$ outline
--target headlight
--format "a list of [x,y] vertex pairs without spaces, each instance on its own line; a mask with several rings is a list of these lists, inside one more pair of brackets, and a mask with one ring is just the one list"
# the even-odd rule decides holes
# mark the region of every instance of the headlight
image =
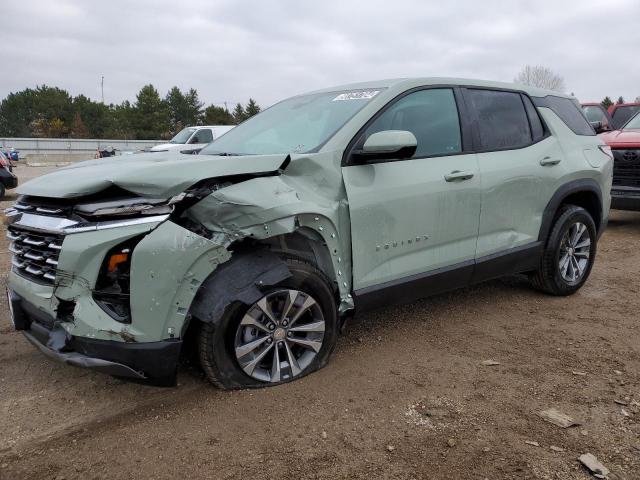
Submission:
[[148,198],[136,197],[100,202],[83,204],[75,206],[75,211],[81,215],[91,217],[97,217],[112,216],[117,217],[137,215],[155,215],[170,214],[173,210],[172,202],[165,199],[154,199]]

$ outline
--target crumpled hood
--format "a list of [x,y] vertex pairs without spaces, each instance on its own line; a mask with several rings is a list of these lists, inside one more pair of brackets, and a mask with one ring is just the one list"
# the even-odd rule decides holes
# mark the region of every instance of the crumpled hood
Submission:
[[60,198],[68,198],[79,197],[99,192],[113,185],[142,196],[160,198],[169,198],[182,192],[200,180],[211,178],[243,174],[276,172],[287,158],[287,154],[267,155],[231,156],[191,155],[168,151],[167,152],[126,155],[82,162],[55,171],[27,182],[17,189],[17,193],[24,195]]

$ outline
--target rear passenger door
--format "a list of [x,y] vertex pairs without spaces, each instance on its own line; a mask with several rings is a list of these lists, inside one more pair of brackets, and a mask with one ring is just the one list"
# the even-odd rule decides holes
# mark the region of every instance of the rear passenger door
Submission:
[[554,186],[562,171],[563,153],[557,139],[550,135],[533,103],[528,96],[516,91],[497,90],[477,88],[466,88],[464,92],[466,103],[474,120],[474,146],[478,156],[478,161],[482,182],[482,202],[476,257],[479,263],[487,256],[524,250],[528,247],[536,247],[544,210],[553,193]]

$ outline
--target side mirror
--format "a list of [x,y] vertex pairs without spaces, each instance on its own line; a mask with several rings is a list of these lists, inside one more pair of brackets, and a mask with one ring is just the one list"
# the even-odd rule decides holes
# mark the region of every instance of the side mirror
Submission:
[[361,163],[365,163],[376,160],[399,160],[411,158],[415,153],[417,146],[417,140],[412,132],[400,130],[387,130],[372,134],[366,140],[361,150],[353,152],[354,159]]

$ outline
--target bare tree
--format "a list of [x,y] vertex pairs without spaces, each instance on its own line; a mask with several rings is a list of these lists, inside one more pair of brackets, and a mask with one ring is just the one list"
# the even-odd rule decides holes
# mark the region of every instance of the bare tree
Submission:
[[565,92],[565,85],[563,77],[562,77],[546,67],[538,65],[534,66],[529,65],[525,65],[515,78],[514,82],[530,86],[552,90],[561,92]]

